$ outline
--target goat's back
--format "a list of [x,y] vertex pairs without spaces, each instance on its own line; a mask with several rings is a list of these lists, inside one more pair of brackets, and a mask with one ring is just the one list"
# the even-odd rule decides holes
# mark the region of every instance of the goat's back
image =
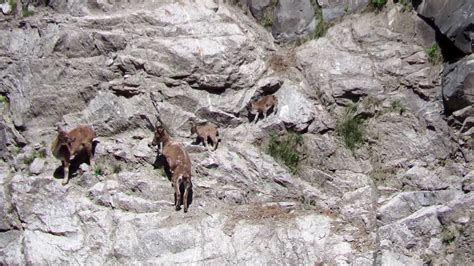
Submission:
[[274,95],[266,95],[257,100],[252,104],[252,108],[254,109],[266,107],[274,105],[276,103],[277,99]]
[[163,155],[166,159],[169,165],[170,169],[170,170],[174,171],[179,167],[185,167],[186,171],[184,171],[190,175],[191,171],[191,161],[189,156],[183,145],[180,143],[172,143],[168,145],[166,145],[163,149]]
[[211,123],[206,123],[206,124],[201,126],[197,126],[197,132],[200,136],[211,135],[218,135],[218,131],[217,126]]

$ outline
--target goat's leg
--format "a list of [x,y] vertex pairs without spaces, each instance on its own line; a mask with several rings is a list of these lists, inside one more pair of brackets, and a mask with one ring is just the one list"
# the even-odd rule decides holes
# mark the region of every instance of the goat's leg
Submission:
[[180,186],[181,176],[177,178],[176,177],[174,186],[175,190],[175,207],[176,211],[179,211],[180,209],[180,203],[181,199]]
[[186,213],[188,209],[188,201],[189,191],[192,187],[191,181],[189,179],[186,183],[184,194],[183,202],[184,206],[184,212]]
[[207,138],[203,137],[200,139],[202,139],[202,143],[205,148],[207,148]]
[[[206,138],[207,145],[207,149],[208,151],[212,150],[213,145],[211,145],[211,142],[212,140],[210,135],[207,135]],[[214,144],[213,142],[212,144]]]
[[218,145],[218,140],[217,136],[213,135],[210,136],[212,143],[213,141],[214,150],[216,150]]
[[64,178],[62,182],[62,185],[66,185],[68,183],[69,179],[69,169],[70,163],[67,161],[63,161],[63,166]]
[[93,144],[91,143],[87,143],[85,146],[88,160],[90,169],[91,172],[93,169],[93,154],[92,152],[93,148]]
[[255,125],[258,121],[258,119],[260,115],[260,113],[258,110],[255,115],[255,121],[254,119]]

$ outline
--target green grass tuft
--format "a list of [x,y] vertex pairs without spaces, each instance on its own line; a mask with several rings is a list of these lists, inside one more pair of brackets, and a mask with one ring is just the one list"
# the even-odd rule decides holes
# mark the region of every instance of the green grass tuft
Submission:
[[452,243],[456,240],[457,235],[456,228],[453,226],[444,226],[442,227],[441,236],[440,234],[442,242],[446,245],[448,245]]
[[364,137],[364,131],[363,127],[364,119],[355,115],[357,111],[357,104],[352,105],[347,107],[344,117],[338,123],[336,128],[336,132],[342,137],[347,148],[353,151],[363,143]]
[[323,20],[323,15],[321,5],[320,7],[318,3],[316,0],[312,0],[312,4],[314,9],[314,14],[316,21],[317,24],[314,32],[312,36],[314,40],[315,39],[322,37],[325,35],[329,27],[327,23]]
[[260,24],[264,27],[272,27],[274,21],[273,14],[273,13],[267,10],[266,10],[263,15],[263,16],[260,21]]
[[16,8],[17,10],[17,5],[16,0],[8,0],[8,3],[12,11],[12,13],[15,12]]
[[273,26],[274,20],[274,14],[278,1],[274,0],[272,0],[269,5],[269,6],[264,9],[263,14],[259,21],[259,22],[263,27],[270,28]]
[[0,95],[0,103],[8,103],[9,102],[7,97],[3,95]]
[[433,45],[425,50],[426,53],[428,57],[428,60],[431,64],[436,65],[440,64],[443,60],[443,59],[440,47],[439,46],[437,43],[433,43]]
[[301,159],[298,149],[302,145],[303,141],[303,137],[299,134],[294,132],[290,132],[285,135],[279,136],[275,133],[270,134],[270,138],[268,146],[268,152],[271,156],[280,161],[284,163],[290,170],[294,174],[296,174],[298,170],[298,166]]
[[344,15],[348,15],[350,12],[350,8],[348,4],[346,3],[344,6]]
[[404,12],[407,11],[411,11],[413,10],[413,6],[410,0],[401,0],[398,2],[402,5],[403,9],[402,11]]
[[98,176],[103,176],[104,174],[104,170],[102,166],[101,165],[97,165],[94,171],[94,175],[97,177]]
[[406,110],[406,108],[403,103],[399,100],[396,100],[391,103],[391,110],[394,111],[399,112],[400,115],[404,115],[403,114]]
[[387,1],[388,0],[370,0],[370,5],[374,8],[379,11],[386,5]]
[[28,17],[34,15],[34,12],[28,9],[23,9],[22,12],[22,16],[24,17]]

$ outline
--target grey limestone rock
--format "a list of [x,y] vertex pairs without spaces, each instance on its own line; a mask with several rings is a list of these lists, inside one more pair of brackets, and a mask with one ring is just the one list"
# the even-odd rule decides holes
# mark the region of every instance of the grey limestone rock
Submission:
[[363,10],[368,6],[369,2],[368,0],[357,0],[351,1],[339,0],[333,1],[335,0],[317,0],[322,9],[323,18],[326,22],[336,18],[341,17],[348,14],[359,12]]

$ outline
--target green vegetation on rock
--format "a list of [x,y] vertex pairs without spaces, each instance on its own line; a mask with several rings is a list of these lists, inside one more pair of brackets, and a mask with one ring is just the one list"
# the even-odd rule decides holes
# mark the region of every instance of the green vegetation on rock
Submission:
[[377,10],[380,10],[386,5],[387,1],[388,0],[370,0],[370,5]]
[[290,170],[293,174],[297,173],[298,165],[301,160],[301,157],[297,149],[302,146],[303,140],[302,136],[299,134],[294,132],[290,132],[282,136],[279,136],[274,133],[270,134],[270,138],[268,146],[268,152],[271,156],[280,161],[284,163]]
[[366,120],[361,117],[356,115],[357,109],[357,104],[354,104],[347,107],[344,115],[342,119],[338,123],[336,128],[336,132],[342,137],[347,148],[353,151],[363,142],[364,136],[363,122]]
[[433,45],[425,50],[426,53],[428,57],[428,60],[431,64],[436,65],[440,64],[443,60],[443,59],[440,47],[439,46],[437,43],[433,43]]

